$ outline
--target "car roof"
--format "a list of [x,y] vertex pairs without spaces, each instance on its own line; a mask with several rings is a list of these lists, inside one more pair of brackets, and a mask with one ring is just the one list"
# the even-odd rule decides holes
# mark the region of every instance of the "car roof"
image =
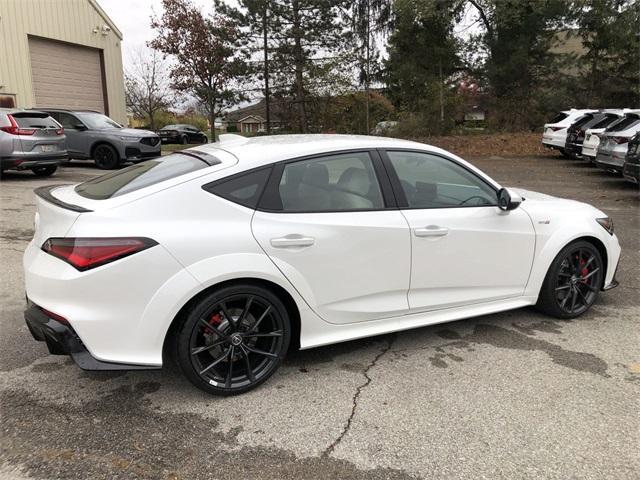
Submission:
[[252,168],[284,160],[312,155],[357,149],[395,148],[416,149],[437,153],[452,155],[439,148],[412,141],[384,137],[334,134],[300,134],[251,137],[243,137],[239,135],[228,134],[220,136],[220,142],[201,145],[194,148],[206,151],[214,156],[216,150],[221,149],[233,155],[247,168]]
[[40,107],[39,110],[44,111],[66,112],[71,112],[71,113],[75,112],[82,113],[102,113],[97,111],[86,109],[72,109],[56,108]]
[[47,112],[40,109],[33,109],[11,108],[7,108],[1,107],[0,109],[0,113],[4,114],[8,114],[22,112],[26,112],[30,113],[30,112],[43,114],[47,114]]

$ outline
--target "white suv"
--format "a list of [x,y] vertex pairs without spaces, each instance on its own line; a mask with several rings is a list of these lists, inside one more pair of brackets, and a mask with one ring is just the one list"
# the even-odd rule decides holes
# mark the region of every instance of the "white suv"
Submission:
[[587,113],[597,112],[599,110],[589,109],[572,109],[563,111],[558,114],[548,123],[544,125],[542,144],[549,148],[558,150],[564,154],[567,134],[567,129],[580,117]]

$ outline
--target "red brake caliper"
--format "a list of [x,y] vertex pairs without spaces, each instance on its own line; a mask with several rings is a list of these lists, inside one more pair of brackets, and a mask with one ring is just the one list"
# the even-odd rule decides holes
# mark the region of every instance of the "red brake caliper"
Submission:
[[[584,266],[586,263],[584,260],[580,259],[580,266],[583,266],[582,270],[581,271],[581,276],[585,276],[589,273],[588,268],[584,267]],[[585,279],[581,280],[582,283],[585,284],[587,283],[587,279]]]
[[[214,314],[213,314],[208,322],[210,325],[217,326],[221,323],[223,317],[219,314],[221,313],[216,313]],[[213,330],[208,328],[204,327],[204,334],[209,334],[214,333]]]

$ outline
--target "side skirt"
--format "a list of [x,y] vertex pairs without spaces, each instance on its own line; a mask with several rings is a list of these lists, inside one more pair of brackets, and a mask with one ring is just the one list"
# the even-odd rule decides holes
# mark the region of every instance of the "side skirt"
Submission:
[[301,321],[301,349],[305,349],[389,333],[401,331],[458,320],[510,310],[532,305],[537,302],[537,297],[529,296],[523,296],[515,298],[440,310],[407,315],[365,322],[346,324],[329,324],[318,317],[310,310],[304,312]]

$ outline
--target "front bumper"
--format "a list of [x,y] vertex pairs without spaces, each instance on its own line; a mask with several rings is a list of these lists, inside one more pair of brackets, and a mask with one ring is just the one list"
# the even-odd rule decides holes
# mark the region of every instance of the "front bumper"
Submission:
[[97,360],[90,354],[76,333],[71,326],[49,316],[43,309],[27,300],[27,308],[24,313],[25,320],[28,328],[35,340],[45,342],[50,353],[56,355],[69,355],[82,370],[144,370],[157,369],[161,367],[113,363]]

